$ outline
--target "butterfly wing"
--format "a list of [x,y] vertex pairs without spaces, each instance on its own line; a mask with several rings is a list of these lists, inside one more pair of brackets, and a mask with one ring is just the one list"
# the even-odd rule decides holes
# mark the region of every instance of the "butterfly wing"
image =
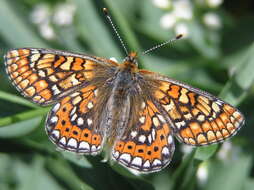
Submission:
[[137,170],[141,172],[153,172],[161,170],[164,167],[168,165],[171,160],[175,148],[173,138],[173,132],[167,123],[163,115],[158,109],[151,99],[145,99],[141,102],[135,102],[132,106],[133,110],[130,116],[130,120],[134,120],[129,122],[130,129],[125,132],[121,138],[116,139],[115,144],[112,151],[112,158],[125,167],[130,168]]
[[46,131],[49,137],[53,143],[57,145],[61,149],[83,154],[90,154],[94,155],[98,154],[101,150],[104,142],[105,132],[100,125],[104,123],[103,116],[103,104],[104,100],[100,99],[105,96],[103,96],[102,92],[97,86],[93,85],[89,85],[65,97],[58,103],[54,105],[47,118],[46,125]]
[[187,144],[196,146],[205,145],[216,143],[224,140],[235,135],[244,123],[244,116],[235,108],[229,104],[210,94],[177,81],[160,75],[153,75],[143,72],[149,78],[148,80],[153,78],[154,82],[150,82],[157,85],[150,88],[153,89],[154,97],[164,110],[174,129],[175,136],[182,142]]
[[96,57],[82,55],[56,50],[30,48],[24,48],[20,49],[15,49],[8,52],[5,56],[5,64],[7,73],[14,85],[24,96],[39,104],[44,105],[50,104],[69,94],[87,83],[100,76],[103,70],[105,74],[111,74],[106,72],[110,70],[108,67],[112,68],[117,64],[113,61],[101,59]]

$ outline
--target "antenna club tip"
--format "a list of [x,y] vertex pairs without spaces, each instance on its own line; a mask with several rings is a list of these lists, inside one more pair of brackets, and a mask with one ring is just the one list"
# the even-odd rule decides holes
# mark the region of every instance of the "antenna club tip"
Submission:
[[104,14],[106,15],[110,14],[108,12],[108,9],[106,8],[104,8],[102,9]]
[[178,34],[176,37],[176,39],[179,39],[183,37],[183,34]]

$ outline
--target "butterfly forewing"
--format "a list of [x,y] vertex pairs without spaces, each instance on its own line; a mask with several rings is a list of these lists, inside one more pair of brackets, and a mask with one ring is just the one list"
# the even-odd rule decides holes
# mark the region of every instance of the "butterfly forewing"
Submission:
[[237,109],[210,94],[171,79],[157,75],[155,78],[158,85],[153,91],[155,97],[165,111],[174,129],[175,136],[181,141],[187,144],[197,146],[215,143],[222,141],[234,135],[241,127],[244,123],[244,117]]
[[81,86],[95,78],[95,70],[105,69],[108,64],[112,65],[112,63],[106,63],[94,57],[77,54],[56,50],[28,48],[21,49],[15,49],[8,52],[5,57],[6,70],[12,82],[22,94],[30,99],[34,102],[43,105],[49,104],[67,95]]
[[130,114],[137,114],[137,117],[132,115],[129,117],[137,119],[128,124],[133,127],[129,130],[123,137],[116,140],[113,150],[112,154],[113,158],[126,167],[132,168],[141,172],[152,172],[157,171],[168,165],[171,160],[175,148],[174,144],[172,131],[162,114],[151,100],[145,100],[141,103],[137,102],[131,107],[139,105],[138,113],[134,112]]

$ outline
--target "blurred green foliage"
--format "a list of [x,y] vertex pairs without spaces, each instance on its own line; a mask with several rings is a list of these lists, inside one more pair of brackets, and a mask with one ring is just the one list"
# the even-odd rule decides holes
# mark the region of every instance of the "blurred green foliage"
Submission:
[[[172,7],[157,8],[150,0],[101,0],[72,0],[68,1],[52,0],[0,0],[0,68],[0,108],[0,190],[34,190],[47,189],[62,190],[73,189],[77,190],[108,189],[123,189],[189,190],[194,189],[215,190],[247,190],[254,189],[253,149],[254,121],[253,116],[254,90],[253,86],[254,78],[254,37],[253,33],[254,5],[251,0],[241,1],[228,1],[219,6],[213,7],[205,5],[205,0],[189,1],[192,9],[192,19],[178,19],[175,25],[168,29],[162,27],[160,21],[164,14],[172,12]],[[136,176],[120,166],[112,163],[102,163],[103,156],[90,157],[79,157],[70,153],[56,151],[44,132],[44,121],[49,108],[41,108],[24,99],[20,95],[11,84],[5,72],[3,61],[3,55],[9,48],[24,47],[35,47],[59,49],[95,55],[109,58],[114,56],[118,60],[122,60],[124,56],[123,51],[110,26],[101,12],[101,7],[108,7],[121,34],[129,49],[140,52],[154,45],[173,37],[178,23],[183,23],[187,30],[187,38],[177,42],[170,46],[166,46],[147,55],[139,57],[141,67],[152,71],[161,73],[203,89],[219,96],[230,103],[239,107],[246,117],[246,124],[236,136],[223,145],[216,145],[194,149],[190,152],[180,143],[176,143],[176,152],[170,165],[160,172],[147,175]],[[57,10],[56,7],[66,2],[74,6],[73,19],[70,23],[61,24],[61,16],[54,22],[54,15]],[[218,16],[221,26],[215,28],[208,27],[203,21],[206,12],[212,12]],[[44,7],[45,21],[38,21],[41,15],[31,15],[38,7]]]

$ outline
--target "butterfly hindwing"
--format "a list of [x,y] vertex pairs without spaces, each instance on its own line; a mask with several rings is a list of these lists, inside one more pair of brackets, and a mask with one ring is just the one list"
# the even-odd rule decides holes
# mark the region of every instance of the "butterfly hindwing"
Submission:
[[109,64],[113,65],[112,62],[106,64],[104,60],[93,57],[56,50],[30,48],[24,48],[20,49],[15,49],[8,52],[5,56],[6,71],[14,85],[22,94],[30,99],[34,102],[43,105],[51,104],[75,90],[87,82],[92,80],[96,77],[95,70],[106,69],[106,65]]
[[244,123],[244,117],[237,109],[210,94],[171,79],[157,75],[156,80],[157,86],[154,90],[154,96],[166,112],[171,122],[174,129],[175,136],[181,141],[187,144],[197,146],[215,143],[222,141],[234,135],[241,127]]
[[104,132],[98,129],[98,122],[96,117],[95,119],[95,112],[99,112],[101,110],[96,110],[98,89],[94,86],[90,85],[83,88],[64,98],[58,103],[53,107],[48,116],[46,124],[46,130],[49,137],[53,143],[57,145],[61,149],[79,153],[95,155],[101,151],[104,140]]
[[[171,129],[168,125],[163,116],[151,100],[147,100],[142,102],[138,113],[131,113],[138,115],[137,119],[130,123],[131,129],[121,138],[117,139],[113,148],[112,155],[114,160],[126,167],[131,168],[137,170],[141,172],[154,172],[159,170],[168,165],[171,160],[175,148]],[[138,104],[138,102],[135,103]]]

